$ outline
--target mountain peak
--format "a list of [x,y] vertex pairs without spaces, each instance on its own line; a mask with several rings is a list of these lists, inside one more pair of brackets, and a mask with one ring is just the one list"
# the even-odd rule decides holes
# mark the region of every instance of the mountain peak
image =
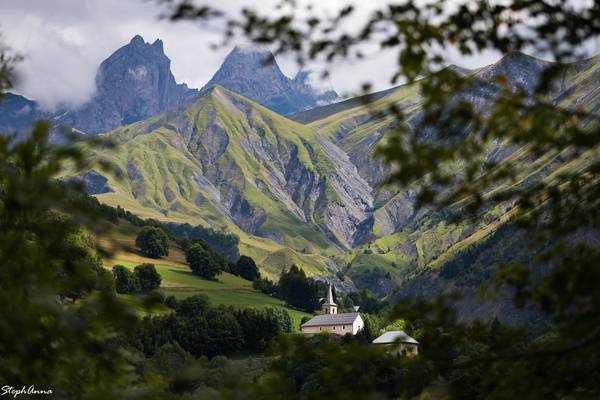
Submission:
[[157,38],[152,44],[152,47],[162,52],[163,52],[163,44],[162,40],[161,40]]
[[271,50],[266,47],[262,46],[250,45],[236,45],[230,52],[229,54],[235,53],[248,54],[272,54]]
[[138,34],[131,39],[129,43],[133,45],[141,45],[145,44],[143,37]]
[[178,85],[173,76],[170,69],[170,60],[164,53],[162,40],[156,39],[153,44],[148,43],[139,35],[135,35],[128,43],[117,50],[101,63],[96,76],[96,95],[78,110],[74,110],[65,121],[66,124],[85,132],[94,134],[108,131],[125,124],[129,124],[161,113],[196,93],[196,90],[189,90],[185,84]]
[[508,80],[508,85],[515,88],[519,87],[530,93],[536,88],[543,70],[552,63],[526,54],[520,51],[512,51],[507,53],[499,60],[495,63],[480,69],[476,72],[475,76],[479,79],[485,82],[495,82],[500,75]]
[[324,102],[330,102],[337,98],[337,94],[331,90],[324,92],[313,87],[308,82],[308,73],[301,73],[293,80],[283,74],[276,61],[273,54],[268,48],[251,46],[245,47],[236,45],[225,58],[221,66],[204,88],[218,84],[227,89],[242,95],[282,115],[286,115],[311,108]]
[[130,49],[150,54],[154,53],[155,54],[166,59],[168,59],[164,53],[163,43],[161,39],[157,38],[152,44],[146,42],[142,36],[138,34],[133,37],[128,44],[122,47],[113,54],[109,59],[119,52],[123,52],[130,51]]
[[283,75],[279,69],[273,54],[269,49],[263,47],[249,46],[235,46],[226,57],[223,64],[230,63],[234,63],[238,64],[242,63],[254,67],[260,68],[272,66],[278,70]]

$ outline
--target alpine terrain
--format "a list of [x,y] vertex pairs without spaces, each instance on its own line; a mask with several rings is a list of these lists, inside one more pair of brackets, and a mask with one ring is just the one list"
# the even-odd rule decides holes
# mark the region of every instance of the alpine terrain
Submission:
[[[89,192],[103,202],[128,209],[141,216],[168,221],[193,223],[229,231],[240,236],[241,253],[253,256],[266,276],[276,279],[282,270],[295,263],[313,276],[336,283],[338,289],[367,288],[380,297],[395,299],[411,294],[430,296],[456,287],[465,294],[463,318],[501,316],[515,323],[522,318],[508,302],[498,301],[492,310],[476,302],[475,286],[491,277],[498,260],[528,261],[536,252],[528,249],[527,239],[514,234],[509,223],[512,203],[484,210],[475,218],[457,221],[450,216],[462,211],[459,203],[442,210],[416,209],[417,180],[411,187],[400,188],[384,184],[390,170],[375,150],[395,127],[396,119],[388,111],[391,104],[401,108],[411,129],[423,118],[419,81],[368,96],[330,103],[338,98],[334,90],[318,90],[309,85],[308,73],[300,72],[293,80],[283,75],[270,51],[235,47],[209,82],[198,92],[175,82],[160,40],[148,45],[138,35],[101,64],[96,79],[98,92],[86,105],[53,117],[42,113],[34,102],[12,95],[0,106],[0,124],[17,130],[29,123],[34,112],[83,132],[103,134],[118,144],[117,151],[96,149],[94,156],[111,161],[122,173],[113,175],[91,170],[83,176]],[[473,104],[482,113],[499,89],[499,77],[504,77],[509,87],[531,91],[547,62],[519,53],[510,53],[493,65],[475,70],[447,67],[472,78],[472,86],[455,96]],[[568,65],[561,83],[550,94],[558,107],[577,107],[594,112],[600,108],[600,57]],[[549,178],[564,168],[578,168],[586,162],[585,155],[551,154],[535,160],[525,148],[515,148],[499,142],[487,149],[487,158],[495,163],[509,160],[522,166],[518,184]],[[424,141],[442,140],[436,131],[421,132]],[[456,139],[470,134],[466,127]],[[462,173],[459,162],[454,173]]]

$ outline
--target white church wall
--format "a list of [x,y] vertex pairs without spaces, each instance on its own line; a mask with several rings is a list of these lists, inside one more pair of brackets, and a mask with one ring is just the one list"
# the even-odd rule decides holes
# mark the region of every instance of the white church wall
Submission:
[[301,329],[302,333],[313,333],[328,332],[340,335],[344,335],[349,332],[355,334],[356,332],[353,325],[345,324],[347,325],[318,326],[302,327]]
[[352,327],[352,334],[355,335],[361,330],[364,328],[364,322],[361,316],[359,314],[358,316],[354,321]]

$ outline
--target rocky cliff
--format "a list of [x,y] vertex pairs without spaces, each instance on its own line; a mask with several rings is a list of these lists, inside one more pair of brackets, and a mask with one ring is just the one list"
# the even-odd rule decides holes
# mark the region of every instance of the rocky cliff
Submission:
[[338,96],[332,89],[317,89],[310,84],[308,71],[300,71],[294,79],[287,78],[280,69],[271,51],[254,48],[247,48],[235,47],[226,57],[222,65],[204,88],[219,85],[240,94],[282,115],[286,115],[309,109],[317,106],[335,101]]
[[45,119],[52,123],[56,128],[63,127],[87,134],[98,134],[157,115],[197,94],[197,90],[188,88],[186,84],[177,84],[170,70],[170,59],[165,55],[162,41],[157,39],[153,44],[146,43],[141,36],[136,35],[128,44],[122,47],[101,63],[97,71],[95,79],[96,90],[94,96],[80,107],[73,109],[62,107],[52,112],[44,110],[34,101],[21,96],[8,93],[0,103],[0,131],[4,133],[9,132],[17,132],[22,135],[27,134],[36,120]]
[[19,137],[23,137],[29,133],[34,123],[38,120],[52,118],[52,114],[41,109],[36,102],[23,96],[10,93],[5,93],[0,100],[0,133],[7,134],[15,134]]
[[97,134],[115,129],[122,125],[133,123],[161,113],[185,100],[198,92],[189,88],[184,84],[177,84],[170,70],[170,60],[164,53],[162,41],[158,39],[152,44],[146,43],[142,37],[137,35],[126,45],[122,47],[101,63],[96,75],[96,92],[93,98],[77,110],[72,110],[56,119],[56,122],[89,134]]

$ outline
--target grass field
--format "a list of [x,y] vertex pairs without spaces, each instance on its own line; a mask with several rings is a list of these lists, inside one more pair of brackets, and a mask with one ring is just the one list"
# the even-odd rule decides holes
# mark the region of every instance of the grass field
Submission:
[[[213,304],[230,305],[236,307],[252,307],[256,308],[279,307],[287,311],[292,319],[294,329],[298,330],[301,318],[310,315],[303,312],[291,309],[281,300],[266,295],[253,289],[251,282],[226,272],[219,275],[215,281],[207,280],[192,274],[189,268],[185,263],[185,255],[172,244],[169,256],[159,259],[153,259],[142,256],[135,248],[132,232],[133,227],[122,226],[119,230],[115,231],[110,239],[99,240],[100,245],[111,250],[112,257],[104,263],[109,268],[118,264],[122,265],[132,270],[137,265],[144,263],[153,263],[162,278],[161,288],[166,297],[172,295],[178,299],[200,294],[206,295]],[[119,295],[124,301],[134,306],[143,312],[135,296]]]

